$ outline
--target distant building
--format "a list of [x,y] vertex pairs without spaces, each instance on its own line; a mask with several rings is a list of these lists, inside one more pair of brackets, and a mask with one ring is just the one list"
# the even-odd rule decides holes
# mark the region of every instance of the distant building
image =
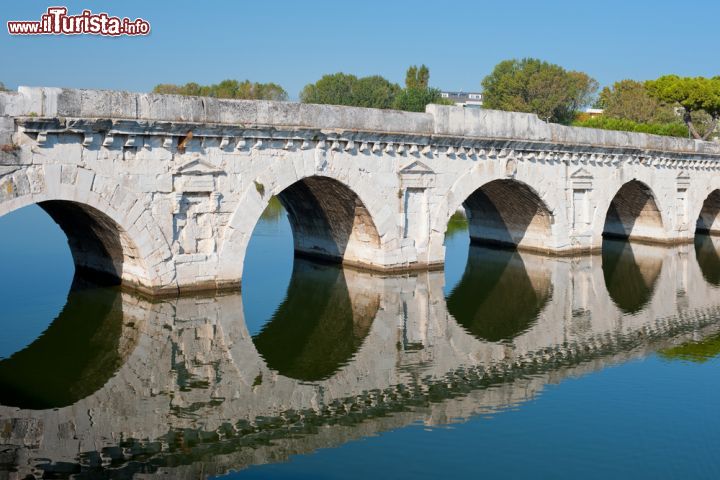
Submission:
[[599,116],[603,114],[603,109],[593,108],[588,108],[584,110],[585,114],[590,117],[595,117]]
[[470,107],[474,107],[478,108],[483,106],[483,94],[479,92],[457,92],[441,91],[441,97],[453,101],[457,106]]

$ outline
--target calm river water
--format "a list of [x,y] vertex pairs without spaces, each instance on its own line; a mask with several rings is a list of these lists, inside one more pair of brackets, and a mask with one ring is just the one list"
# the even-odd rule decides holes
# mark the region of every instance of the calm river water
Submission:
[[448,229],[446,270],[388,277],[292,257],[292,232],[282,207],[271,205],[255,230],[246,261],[242,293],[155,300],[73,279],[73,265],[64,235],[37,206],[0,218],[0,326],[0,478],[97,478],[431,478],[446,477],[537,478],[720,478],[720,240],[700,236],[695,244],[673,249],[606,241],[602,255],[559,259],[470,245],[463,218],[455,218]]

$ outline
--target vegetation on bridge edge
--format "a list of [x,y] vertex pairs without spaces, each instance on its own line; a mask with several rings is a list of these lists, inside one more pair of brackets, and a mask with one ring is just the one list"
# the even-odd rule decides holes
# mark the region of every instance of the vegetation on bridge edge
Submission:
[[153,89],[153,93],[211,97],[231,99],[270,100],[283,101],[288,99],[287,93],[280,85],[273,83],[266,83],[252,82],[248,80],[241,81],[228,79],[217,84],[207,85],[202,85],[192,82],[183,85],[167,84],[162,84],[156,85]]
[[588,117],[584,118],[580,115],[578,119],[571,124],[572,126],[594,128],[608,130],[634,132],[677,137],[688,137],[688,132],[687,127],[683,124],[679,122],[659,123],[641,123],[626,119],[612,117],[603,115],[595,117]]

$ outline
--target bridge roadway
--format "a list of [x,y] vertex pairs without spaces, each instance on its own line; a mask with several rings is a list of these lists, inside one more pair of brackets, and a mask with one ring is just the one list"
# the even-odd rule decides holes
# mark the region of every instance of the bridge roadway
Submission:
[[[17,479],[35,471],[60,472],[78,463],[77,454],[83,454],[85,469],[113,461],[113,467],[190,478],[274,461],[420,421],[429,426],[462,421],[476,414],[494,412],[533,399],[545,386],[668,346],[718,333],[720,244],[707,237],[704,246],[667,248],[627,243],[600,257],[554,258],[516,251],[493,268],[485,247],[473,247],[464,277],[445,299],[442,272],[431,271],[396,277],[297,261],[284,303],[267,328],[252,337],[244,321],[241,294],[176,298],[152,301],[118,290],[93,341],[104,341],[75,383],[44,385],[15,376],[17,390],[28,389],[38,398],[56,398],[57,403],[24,408],[10,406],[9,386],[2,394],[5,406],[0,407],[0,442],[5,466],[17,469]],[[313,281],[332,301],[313,314],[317,321],[307,335],[286,327],[282,311],[305,294],[296,285]],[[536,298],[535,307],[511,312],[518,321],[508,330],[506,320],[495,326],[487,311],[507,309],[505,282],[512,278],[515,298]],[[22,355],[62,363],[62,358],[48,358],[42,351],[61,328],[76,328],[60,316],[43,336],[17,356],[0,362],[0,376],[6,362],[23,362]],[[478,296],[477,271],[493,276],[496,287]],[[337,314],[342,305],[350,305],[350,317]],[[615,287],[617,275],[623,276],[622,290]]]
[[720,144],[685,139],[569,127],[541,122],[535,115],[431,105],[422,113],[278,102],[228,100],[108,91],[20,87],[17,92],[0,92],[0,216],[31,204],[40,204],[65,231],[78,269],[95,272],[152,294],[237,287],[241,280],[245,253],[255,225],[272,196],[278,196],[289,213],[296,251],[372,270],[394,272],[441,267],[444,261],[444,236],[450,216],[463,206],[470,220],[470,235],[474,241],[504,244],[551,254],[574,255],[600,250],[603,236],[616,236],[663,244],[691,243],[696,231],[718,232],[720,205]]

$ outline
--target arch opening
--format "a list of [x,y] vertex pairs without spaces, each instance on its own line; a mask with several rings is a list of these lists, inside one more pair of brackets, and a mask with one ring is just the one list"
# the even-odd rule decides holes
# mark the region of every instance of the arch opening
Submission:
[[277,197],[272,197],[255,226],[246,251],[242,278],[243,306],[245,314],[245,320],[251,335],[256,335],[273,315],[282,303],[290,282],[295,261],[292,230],[286,211]]
[[[319,381],[330,377],[353,359],[367,336],[379,308],[380,299],[377,292],[367,289],[367,273],[344,268],[337,264],[344,259],[339,255],[333,256],[323,253],[297,251],[298,241],[307,243],[315,234],[327,243],[335,242],[338,236],[333,237],[333,225],[319,201],[330,201],[328,192],[320,192],[322,200],[316,200],[309,186],[295,184],[271,200],[255,226],[248,246],[243,273],[243,305],[246,323],[256,349],[269,368],[284,376],[304,381]],[[352,213],[347,202],[356,198],[348,196],[342,214]],[[350,244],[352,235],[345,230],[345,238]],[[349,228],[346,216],[344,227]],[[342,253],[341,247],[334,252]]]
[[651,189],[645,184],[636,180],[632,180],[621,187],[613,198],[607,211],[602,235],[607,238],[616,238],[632,240],[659,241],[664,238],[664,233],[662,217]]
[[696,223],[696,233],[715,235],[720,235],[720,189],[711,192],[705,200]]
[[380,243],[380,238],[372,217],[363,203],[353,191],[339,181],[326,177],[312,176],[301,180],[291,185],[277,195],[287,213],[292,229],[295,254],[300,255],[318,257],[335,262],[352,264],[357,263],[367,263]]
[[0,301],[2,305],[0,324],[3,333],[0,337],[0,359],[6,358],[30,344],[45,331],[64,306],[73,281],[74,267],[71,253],[67,243],[67,237],[55,222],[38,206],[34,204],[22,207],[0,217],[0,262],[3,274],[0,278]]
[[93,207],[75,202],[62,200],[43,201],[38,204],[58,225],[67,237],[77,275],[85,276],[103,284],[119,284],[123,282],[138,285],[146,284],[145,269],[136,246],[125,230],[109,217]]
[[478,189],[469,196],[463,204],[468,221],[469,234],[472,243],[542,251],[548,251],[547,244],[551,234],[552,214],[540,197],[528,186],[518,181],[505,179],[491,181]]

